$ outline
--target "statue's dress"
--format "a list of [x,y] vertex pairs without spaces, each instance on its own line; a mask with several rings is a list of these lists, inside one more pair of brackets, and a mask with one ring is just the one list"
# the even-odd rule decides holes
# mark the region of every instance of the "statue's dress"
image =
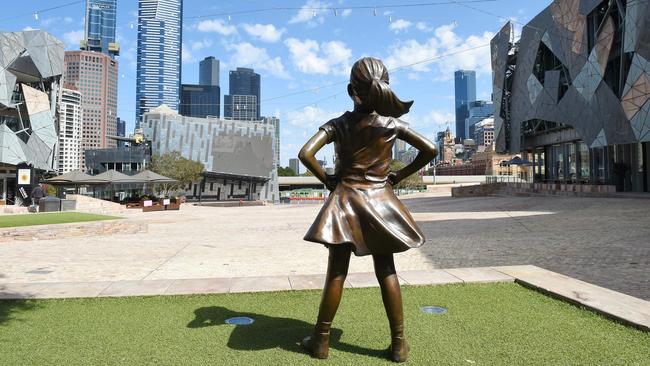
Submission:
[[336,155],[336,172],[339,182],[335,190],[331,193],[317,217],[305,236],[304,240],[330,245],[352,243],[355,255],[360,256],[372,254],[376,255],[396,253],[421,246],[425,240],[421,231],[406,208],[395,195],[388,179],[393,147],[400,129],[407,129],[408,125],[399,119],[381,116],[375,113],[368,114],[353,112],[347,112],[340,117],[332,120],[320,127],[328,136],[328,142],[334,142]]

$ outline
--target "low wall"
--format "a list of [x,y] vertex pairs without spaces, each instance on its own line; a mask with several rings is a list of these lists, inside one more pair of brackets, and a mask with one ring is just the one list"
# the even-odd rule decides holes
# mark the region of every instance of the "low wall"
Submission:
[[217,207],[238,207],[259,206],[266,206],[266,201],[211,201],[205,201],[200,203],[196,202],[195,201],[194,206]]
[[88,222],[30,226],[9,228],[4,228],[0,229],[0,242],[44,240],[53,239],[59,239],[72,237],[101,236],[117,234],[127,234],[144,233],[148,232],[148,225],[145,221],[125,220],[108,220],[104,221]]
[[562,184],[557,183],[490,183],[472,186],[456,187],[452,188],[452,197],[476,197],[503,194],[517,196],[564,196],[587,197],[614,197],[616,194],[616,187],[609,185]]
[[478,197],[489,196],[501,193],[502,191],[506,189],[506,183],[492,183],[490,184],[485,184],[455,187],[451,188],[452,197]]

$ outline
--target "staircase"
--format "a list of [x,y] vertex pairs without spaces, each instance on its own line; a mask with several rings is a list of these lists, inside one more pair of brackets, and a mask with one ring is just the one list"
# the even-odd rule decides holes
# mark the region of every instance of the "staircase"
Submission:
[[81,195],[68,194],[65,199],[76,200],[76,211],[81,212],[112,215],[127,213],[126,207],[117,203],[112,202],[90,197]]

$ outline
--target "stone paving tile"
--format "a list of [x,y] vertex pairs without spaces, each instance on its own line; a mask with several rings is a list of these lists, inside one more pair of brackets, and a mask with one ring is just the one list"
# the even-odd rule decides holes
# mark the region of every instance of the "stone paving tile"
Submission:
[[217,278],[211,279],[182,279],[174,280],[166,290],[165,295],[201,294],[218,293],[227,293],[229,292],[232,280],[229,278]]
[[43,284],[30,298],[75,298],[96,297],[110,285],[110,282],[81,282],[77,283],[48,283],[47,285]]
[[635,326],[646,331],[650,331],[650,302],[588,283],[534,266],[509,266],[505,267],[495,267],[496,270],[517,278],[517,282],[525,284],[562,298],[570,302],[579,304],[605,315]]
[[462,268],[446,269],[445,271],[467,283],[479,283],[502,282],[510,282],[514,281],[514,277],[510,276],[491,268],[481,267],[477,268]]
[[148,280],[144,281],[116,281],[98,295],[100,297],[111,297],[134,296],[146,296],[163,295],[173,282],[173,280]]
[[21,299],[30,298],[34,295],[38,293],[40,289],[47,285],[40,283],[10,283],[8,284],[0,284],[0,299]]
[[404,283],[411,285],[426,285],[443,284],[462,283],[462,280],[444,270],[438,269],[432,270],[403,271],[397,274]]
[[[323,289],[325,281],[326,275],[322,274],[323,275],[299,275],[289,276],[289,280],[292,290],[319,290]],[[347,279],[344,284],[344,288],[348,288],[352,287]]]
[[291,290],[291,286],[289,282],[289,278],[286,276],[269,276],[267,277],[236,277],[232,279],[230,290],[231,293],[252,292],[282,291],[287,290]]
[[[379,285],[376,276],[374,272],[364,272],[360,273],[349,273],[346,278],[346,282],[350,283],[351,287],[355,288],[374,287],[378,287]],[[405,285],[407,284],[402,278],[398,278],[401,285]]]

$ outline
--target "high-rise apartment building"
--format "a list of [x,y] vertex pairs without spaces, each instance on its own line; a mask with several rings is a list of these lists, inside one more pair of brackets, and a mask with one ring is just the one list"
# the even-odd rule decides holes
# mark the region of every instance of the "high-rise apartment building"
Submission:
[[62,88],[61,101],[59,105],[59,156],[58,173],[63,174],[72,171],[81,169],[81,150],[82,128],[82,95],[79,91],[71,89]]
[[182,0],[139,0],[138,25],[136,89],[136,128],[139,128],[143,114],[156,107],[165,104],[175,111],[179,111],[181,69],[182,29]]
[[119,45],[116,41],[116,6],[117,0],[86,0],[85,30],[85,37],[81,42],[81,50],[100,52],[109,55],[112,57],[119,55]]
[[247,68],[239,68],[229,73],[229,94],[224,96],[224,118],[243,120],[260,120],[260,115],[261,79],[259,74],[255,73],[253,69]]
[[212,56],[207,57],[199,63],[199,84],[201,85],[220,86],[220,80],[219,76],[220,70],[220,61]]
[[465,122],[469,115],[469,104],[476,100],[476,73],[472,70],[459,70],[455,72],[455,106],[456,128],[456,138],[462,142],[466,137]]
[[[89,51],[66,51],[64,59],[65,68],[64,75],[64,82],[80,92],[82,96],[82,107],[83,111],[82,124],[81,154],[83,157],[83,151],[90,149],[107,148],[116,146],[115,140],[107,138],[108,135],[117,135],[117,94],[118,72],[118,62],[106,54]],[[82,158],[82,167],[85,167]]]

